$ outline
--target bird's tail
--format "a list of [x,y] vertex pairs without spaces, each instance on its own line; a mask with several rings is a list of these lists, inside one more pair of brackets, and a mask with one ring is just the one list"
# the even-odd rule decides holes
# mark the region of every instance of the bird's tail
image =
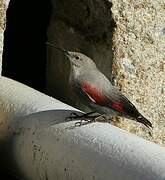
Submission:
[[136,119],[137,121],[143,124],[148,128],[149,128],[149,129],[154,127],[152,127],[152,123],[143,116],[140,114]]

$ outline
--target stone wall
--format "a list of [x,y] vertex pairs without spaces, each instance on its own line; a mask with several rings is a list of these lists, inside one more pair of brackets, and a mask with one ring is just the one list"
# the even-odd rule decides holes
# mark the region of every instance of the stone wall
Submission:
[[160,144],[165,144],[165,129],[164,131],[165,123],[165,66],[165,18],[164,14],[165,2],[162,0],[145,0],[141,1],[131,0],[120,0],[122,1],[113,0],[113,9],[112,7],[113,17],[117,26],[113,38],[114,49],[113,68],[113,75],[118,85],[122,91],[138,108],[146,117],[152,121],[154,128],[152,137],[149,136],[146,130],[139,125],[137,129],[137,122],[136,125],[129,121],[122,121],[119,125],[132,132],[136,133]]
[[8,3],[8,1],[2,0],[0,0],[0,73],[1,75],[2,65],[2,59],[3,45],[3,35],[5,27],[5,21],[6,11]]

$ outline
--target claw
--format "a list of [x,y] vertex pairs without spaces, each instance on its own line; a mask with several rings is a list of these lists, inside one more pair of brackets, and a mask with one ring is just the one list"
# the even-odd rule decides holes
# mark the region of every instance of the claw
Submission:
[[82,121],[77,122],[75,123],[75,127],[79,126],[77,127],[79,127],[82,125]]
[[88,119],[84,119],[85,122],[84,123],[82,119],[81,121],[75,123],[75,127],[79,126],[77,127],[79,127],[83,125],[89,124],[90,123],[95,122],[95,116],[94,118],[90,120]]

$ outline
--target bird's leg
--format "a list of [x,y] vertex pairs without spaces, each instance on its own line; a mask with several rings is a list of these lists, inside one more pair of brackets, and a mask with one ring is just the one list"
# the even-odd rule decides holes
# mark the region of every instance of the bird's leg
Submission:
[[72,120],[80,120],[80,121],[75,123],[75,126],[81,126],[83,123],[83,121],[87,121],[84,123],[86,124],[98,121],[105,121],[107,122],[110,118],[111,120],[112,116],[110,117],[106,115],[108,114],[91,115],[97,112],[91,112],[84,114],[82,114],[80,115],[74,112],[72,112],[69,117],[66,117]]
[[79,120],[81,121],[75,123],[75,126],[81,126],[83,124],[83,120],[86,121],[85,124],[90,123],[95,121],[95,119],[98,115],[93,116],[91,115],[97,112],[93,112],[93,111],[85,114],[79,115],[78,114],[73,112],[73,113],[70,114],[73,115],[68,118]]
[[68,118],[73,119],[79,119],[88,118],[93,117],[89,115],[96,113],[95,112],[91,112],[80,115],[76,114],[78,113],[72,112]]

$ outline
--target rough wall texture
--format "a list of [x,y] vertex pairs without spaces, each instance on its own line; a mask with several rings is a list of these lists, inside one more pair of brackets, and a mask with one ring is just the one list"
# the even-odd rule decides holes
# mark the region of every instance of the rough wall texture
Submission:
[[6,9],[7,5],[5,1],[6,0],[0,0],[0,73],[1,75],[2,63],[2,59],[3,45],[3,34],[5,27],[5,21]]
[[113,39],[114,47],[114,53],[113,74],[115,78],[117,84],[127,97],[134,102],[134,103],[145,116],[152,121],[154,128],[152,137],[150,137],[145,129],[140,125],[137,129],[137,122],[135,126],[135,124],[129,121],[121,121],[118,125],[128,130],[144,137],[160,144],[165,145],[165,75],[165,0],[142,0],[138,1],[134,0],[120,0],[122,1],[113,0],[113,6],[112,10],[114,19],[116,23],[117,27],[116,27]]

